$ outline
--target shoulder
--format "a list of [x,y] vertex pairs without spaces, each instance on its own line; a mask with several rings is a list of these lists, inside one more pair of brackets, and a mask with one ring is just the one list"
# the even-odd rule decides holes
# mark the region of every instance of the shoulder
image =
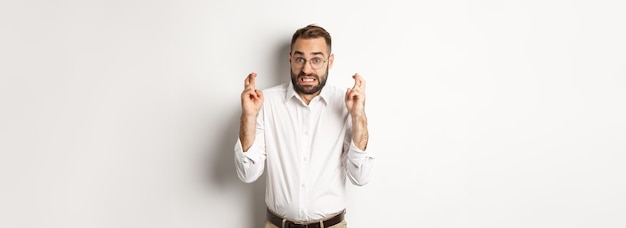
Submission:
[[329,104],[338,106],[339,107],[344,107],[345,103],[345,98],[346,90],[332,85],[326,85],[322,91],[323,97]]
[[278,85],[268,88],[262,90],[262,91],[264,94],[265,95],[278,95],[282,94],[282,95],[286,94],[287,88],[288,90],[288,85],[287,83],[283,83],[283,84]]
[[343,98],[343,97],[345,94],[346,90],[343,90],[336,86],[332,85],[326,85],[324,88],[330,97],[331,96],[335,97],[339,97]]
[[287,83],[283,83],[285,84],[281,84],[268,88],[262,90],[264,98],[266,102],[265,103],[271,102],[275,102],[284,101],[289,88]]
[[336,99],[343,100],[345,96],[346,90],[344,89],[340,89],[339,87],[332,85],[326,85],[322,91],[323,95],[329,99]]

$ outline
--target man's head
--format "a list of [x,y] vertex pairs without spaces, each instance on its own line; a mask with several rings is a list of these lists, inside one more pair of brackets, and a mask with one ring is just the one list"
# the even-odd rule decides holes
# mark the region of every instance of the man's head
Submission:
[[292,83],[296,91],[301,94],[313,95],[319,93],[326,83],[329,69],[331,68],[334,60],[334,56],[331,52],[331,36],[324,28],[314,25],[310,25],[299,29],[293,35],[291,43],[291,50],[289,55],[289,59],[291,68],[291,77]]

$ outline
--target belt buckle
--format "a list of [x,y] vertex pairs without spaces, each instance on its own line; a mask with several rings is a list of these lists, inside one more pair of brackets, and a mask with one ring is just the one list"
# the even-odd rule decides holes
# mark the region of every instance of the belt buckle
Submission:
[[308,225],[310,224],[297,223],[293,222],[290,222],[286,223],[286,224],[285,228],[308,228]]

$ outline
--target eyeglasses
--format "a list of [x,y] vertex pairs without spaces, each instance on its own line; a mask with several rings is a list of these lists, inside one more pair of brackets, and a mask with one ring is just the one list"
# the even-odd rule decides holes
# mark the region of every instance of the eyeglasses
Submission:
[[308,60],[301,57],[295,57],[291,63],[293,68],[301,68],[308,62],[310,63],[311,67],[315,69],[319,69],[322,68],[327,60],[321,59],[323,58],[315,57],[313,58]]

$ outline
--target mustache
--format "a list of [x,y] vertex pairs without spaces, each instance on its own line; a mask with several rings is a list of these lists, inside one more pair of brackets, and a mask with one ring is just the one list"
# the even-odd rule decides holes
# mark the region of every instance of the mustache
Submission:
[[318,75],[316,74],[308,74],[301,72],[303,73],[299,73],[298,76],[299,77],[307,76],[311,76],[317,78],[318,78]]

